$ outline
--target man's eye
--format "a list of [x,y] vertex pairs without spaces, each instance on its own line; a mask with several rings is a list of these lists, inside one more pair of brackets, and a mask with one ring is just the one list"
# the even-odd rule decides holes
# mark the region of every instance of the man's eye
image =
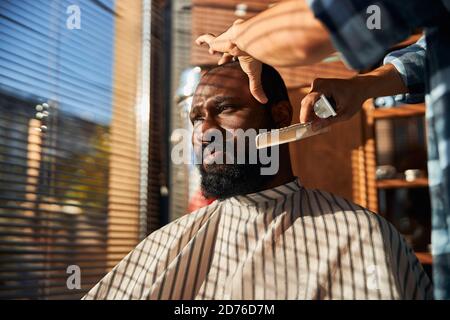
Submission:
[[228,110],[234,109],[236,107],[233,105],[222,105],[218,106],[218,111],[221,112]]

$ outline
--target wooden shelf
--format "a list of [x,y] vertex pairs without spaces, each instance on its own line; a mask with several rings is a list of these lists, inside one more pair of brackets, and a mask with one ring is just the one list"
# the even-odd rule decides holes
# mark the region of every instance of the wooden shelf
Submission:
[[416,104],[410,105],[411,104],[401,106],[389,108],[373,108],[369,110],[371,116],[375,119],[380,119],[399,118],[410,117],[425,116],[425,104]]
[[423,264],[432,264],[432,257],[431,253],[427,252],[415,252],[417,259]]
[[413,188],[424,187],[428,187],[428,178],[418,178],[413,181],[407,181],[403,179],[389,179],[379,180],[376,182],[377,188],[382,189],[403,188]]

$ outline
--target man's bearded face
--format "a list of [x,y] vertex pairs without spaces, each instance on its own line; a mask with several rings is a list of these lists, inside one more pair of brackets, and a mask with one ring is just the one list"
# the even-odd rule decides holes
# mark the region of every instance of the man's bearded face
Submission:
[[268,106],[261,105],[254,99],[249,90],[247,77],[241,70],[234,68],[224,68],[208,74],[203,77],[196,91],[193,101],[190,118],[194,126],[193,141],[194,150],[199,164],[198,166],[202,177],[201,182],[202,191],[206,197],[222,199],[237,195],[241,195],[255,192],[273,178],[273,176],[261,174],[262,162],[261,164],[260,150],[256,150],[254,138],[260,129],[269,129],[274,127],[272,123]]

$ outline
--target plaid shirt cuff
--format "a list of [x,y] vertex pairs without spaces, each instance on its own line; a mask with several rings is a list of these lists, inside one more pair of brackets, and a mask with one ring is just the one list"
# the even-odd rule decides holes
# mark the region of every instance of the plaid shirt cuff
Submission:
[[408,47],[392,52],[385,57],[384,64],[390,63],[397,69],[409,91],[409,94],[403,95],[399,100],[399,95],[395,99],[405,103],[419,103],[424,101],[425,83],[425,71],[426,49],[426,44],[425,37],[421,37],[416,43]]

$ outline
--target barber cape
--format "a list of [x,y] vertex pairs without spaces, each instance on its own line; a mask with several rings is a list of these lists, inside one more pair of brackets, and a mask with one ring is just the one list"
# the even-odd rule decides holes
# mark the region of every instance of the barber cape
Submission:
[[305,189],[296,181],[252,194],[215,201],[208,206],[177,219],[148,236],[85,295],[83,299],[348,299],[432,299],[432,286],[414,253],[394,227],[380,216],[350,202],[325,192]]

